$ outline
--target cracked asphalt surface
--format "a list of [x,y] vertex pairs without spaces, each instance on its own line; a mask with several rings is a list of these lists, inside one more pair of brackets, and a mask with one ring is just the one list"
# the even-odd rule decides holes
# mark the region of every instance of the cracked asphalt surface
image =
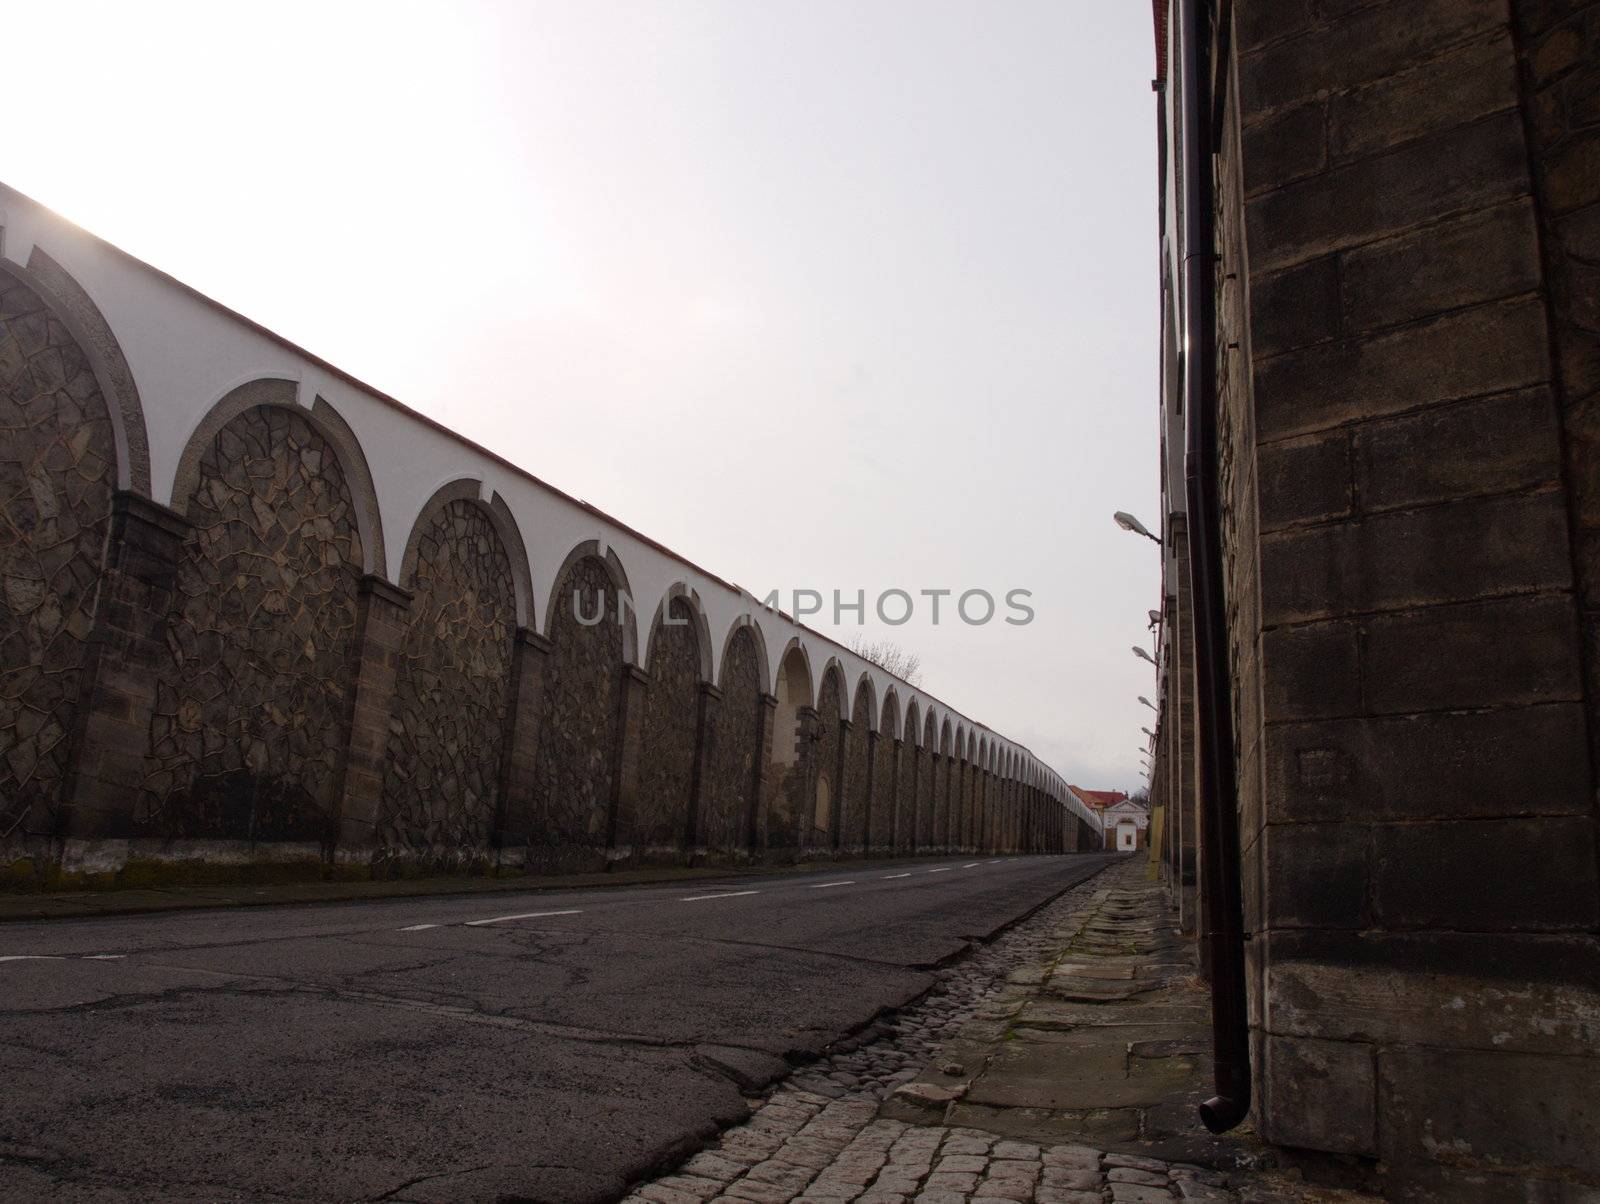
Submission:
[[901,1007],[931,986],[929,968],[948,961],[1109,864],[1109,854],[875,864],[661,886],[430,898],[19,923],[0,925],[0,1071],[0,1199],[29,1200],[529,1200],[571,1202],[614,1200],[634,1181],[749,1114],[745,1099],[887,1008]]

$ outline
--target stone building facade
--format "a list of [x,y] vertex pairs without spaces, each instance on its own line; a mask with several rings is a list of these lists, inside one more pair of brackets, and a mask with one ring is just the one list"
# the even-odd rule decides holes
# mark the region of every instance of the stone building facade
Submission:
[[[1099,847],[1100,827],[1028,751],[633,531],[0,186],[0,823],[0,863],[8,874],[111,875],[131,862],[305,861],[353,873],[475,868],[588,870],[625,862],[727,861],[962,850],[1063,851]],[[979,825],[990,781],[1029,805],[1025,823]]]
[[1256,1126],[1269,1140],[1304,1153],[1308,1167],[1438,1199],[1579,1200],[1600,1189],[1600,884],[1596,782],[1600,556],[1600,4],[1578,0],[1243,0],[1198,6],[1215,65],[1200,87],[1214,129],[1202,159],[1214,186],[1213,245],[1185,246],[1181,6],[1157,1],[1158,87],[1163,149],[1164,483],[1167,559],[1161,715],[1152,785],[1176,899],[1192,917],[1207,855],[1193,768],[1205,715],[1195,716],[1192,670],[1197,640],[1187,593],[1192,533],[1183,492],[1183,271],[1206,271],[1216,313],[1216,413],[1221,449],[1222,545]]

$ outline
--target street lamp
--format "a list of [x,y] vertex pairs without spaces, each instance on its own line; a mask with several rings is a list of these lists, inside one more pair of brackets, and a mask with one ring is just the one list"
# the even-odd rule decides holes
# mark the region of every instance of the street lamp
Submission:
[[1150,653],[1140,646],[1134,645],[1132,648],[1133,653],[1138,657],[1143,659],[1155,666],[1156,663]]
[[1156,737],[1156,733],[1147,727],[1141,727],[1141,731],[1153,739]]
[[1120,528],[1143,536],[1159,544],[1161,543],[1160,538],[1151,533],[1139,520],[1127,512],[1117,511],[1113,516],[1115,522]]
[[1148,610],[1148,626],[1152,628],[1156,627],[1162,620],[1162,612],[1155,609]]
[[1160,710],[1144,696],[1138,696],[1138,701],[1142,703],[1153,710]]

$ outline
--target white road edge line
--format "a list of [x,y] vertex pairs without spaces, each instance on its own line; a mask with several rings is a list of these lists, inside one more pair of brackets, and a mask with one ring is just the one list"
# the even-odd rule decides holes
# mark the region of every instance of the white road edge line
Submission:
[[497,917],[465,922],[465,926],[481,926],[524,919],[581,914],[581,910],[569,910],[547,911],[531,913],[524,913]]
[[909,872],[903,872],[905,873],[892,874],[883,876],[884,879],[897,879],[906,878],[911,876]]
[[810,884],[807,889],[821,889],[831,887],[849,885],[855,884],[853,880],[838,881],[818,884]]
[[412,932],[436,928],[440,926],[438,923],[422,923],[400,928],[399,931],[406,932]]
[[755,890],[720,893],[685,897],[680,900],[687,902],[746,896],[760,893]]

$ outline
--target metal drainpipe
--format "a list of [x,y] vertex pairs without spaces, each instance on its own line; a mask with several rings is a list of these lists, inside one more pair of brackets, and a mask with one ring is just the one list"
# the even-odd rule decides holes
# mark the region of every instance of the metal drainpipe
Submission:
[[1223,571],[1216,382],[1215,257],[1210,13],[1208,0],[1177,0],[1182,76],[1185,344],[1186,491],[1189,514],[1190,567],[1195,625],[1195,663],[1200,744],[1202,935],[1211,968],[1215,1096],[1199,1106],[1200,1116],[1210,1132],[1222,1133],[1238,1125],[1250,1111],[1251,1087],[1231,689]]

